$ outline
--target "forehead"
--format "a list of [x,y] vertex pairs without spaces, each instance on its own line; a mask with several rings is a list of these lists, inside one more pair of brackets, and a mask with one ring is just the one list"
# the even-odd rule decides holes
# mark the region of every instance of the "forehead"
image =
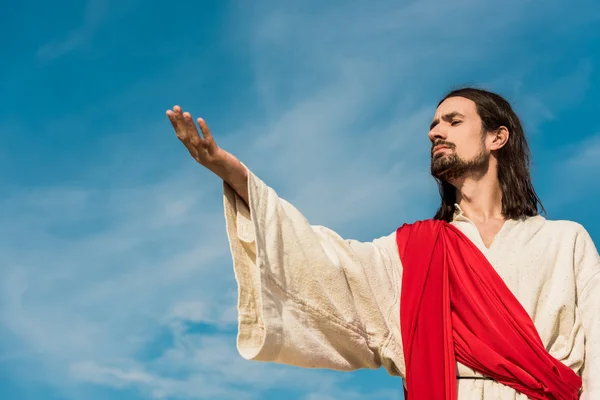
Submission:
[[436,110],[434,118],[436,119],[441,118],[445,115],[453,113],[458,113],[462,114],[466,117],[477,116],[477,112],[475,103],[471,100],[467,99],[463,97],[452,97],[445,100],[440,104]]

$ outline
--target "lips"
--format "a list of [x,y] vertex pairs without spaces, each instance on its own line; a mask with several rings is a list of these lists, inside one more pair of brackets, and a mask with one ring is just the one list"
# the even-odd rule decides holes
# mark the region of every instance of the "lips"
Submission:
[[449,147],[445,145],[437,145],[439,146],[435,146],[432,151],[432,154],[434,154],[439,151],[445,149],[449,149]]

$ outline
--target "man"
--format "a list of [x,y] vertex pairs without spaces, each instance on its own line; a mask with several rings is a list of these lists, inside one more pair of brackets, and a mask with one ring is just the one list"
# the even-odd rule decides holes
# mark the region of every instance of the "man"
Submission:
[[[216,144],[204,120],[197,119],[203,135],[201,139],[191,116],[177,106],[166,112],[178,136],[194,159],[223,179],[226,223],[239,291],[238,307],[239,317],[238,348],[243,358],[275,362],[303,367],[348,370],[385,367],[390,374],[406,378],[410,399],[436,398],[423,383],[423,357],[438,358],[436,348],[444,349],[444,360],[435,360],[436,377],[428,386],[439,388],[444,398],[475,399],[514,399],[539,398],[563,398],[600,399],[600,258],[589,234],[581,225],[567,221],[549,221],[537,213],[541,205],[531,183],[527,143],[519,119],[504,98],[487,91],[467,88],[451,92],[438,104],[428,136],[432,144],[431,171],[439,185],[442,203],[434,219],[437,239],[412,240],[419,232],[432,233],[426,224],[406,226],[389,235],[367,243],[344,239],[323,226],[311,226],[299,211],[275,193],[237,159]],[[447,246],[439,261],[431,261],[431,276],[438,276],[439,287],[420,285],[414,274],[424,268],[420,245],[436,248],[434,242]],[[407,308],[428,289],[436,297],[443,289],[439,305],[422,312]],[[425,315],[437,315],[432,324],[444,321],[444,334],[430,339]],[[464,302],[464,297],[484,288],[481,300]],[[495,331],[517,339],[491,341]],[[483,328],[457,326],[480,322]],[[469,255],[478,261],[461,263]],[[475,281],[470,290],[465,276]],[[457,369],[448,371],[448,359]],[[441,376],[450,373],[453,383]],[[413,326],[420,327],[415,339]],[[446,267],[447,258],[454,263]]]

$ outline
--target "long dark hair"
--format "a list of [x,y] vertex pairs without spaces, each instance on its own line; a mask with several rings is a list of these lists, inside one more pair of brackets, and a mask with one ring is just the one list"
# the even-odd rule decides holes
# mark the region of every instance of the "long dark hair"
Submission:
[[[439,102],[438,106],[447,99],[453,97],[462,97],[475,102],[477,112],[482,121],[482,127],[484,132],[494,131],[504,125],[509,131],[509,137],[507,143],[497,151],[498,167],[498,178],[502,194],[502,212],[504,217],[508,219],[518,219],[539,214],[538,208],[545,213],[545,209],[534,189],[529,171],[530,163],[530,152],[523,128],[518,117],[507,100],[495,93],[480,89],[468,87],[454,90],[449,93]],[[436,178],[441,198],[441,204],[433,219],[450,222],[455,211],[456,195],[456,188],[448,182]]]

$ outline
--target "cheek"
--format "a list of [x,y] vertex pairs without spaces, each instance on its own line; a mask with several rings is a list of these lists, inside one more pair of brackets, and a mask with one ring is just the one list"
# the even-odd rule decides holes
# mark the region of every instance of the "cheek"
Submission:
[[481,153],[482,149],[482,142],[476,138],[469,138],[469,140],[465,140],[466,138],[462,139],[464,140],[459,140],[455,142],[456,146],[456,153],[460,158],[467,159],[471,159],[477,156]]

